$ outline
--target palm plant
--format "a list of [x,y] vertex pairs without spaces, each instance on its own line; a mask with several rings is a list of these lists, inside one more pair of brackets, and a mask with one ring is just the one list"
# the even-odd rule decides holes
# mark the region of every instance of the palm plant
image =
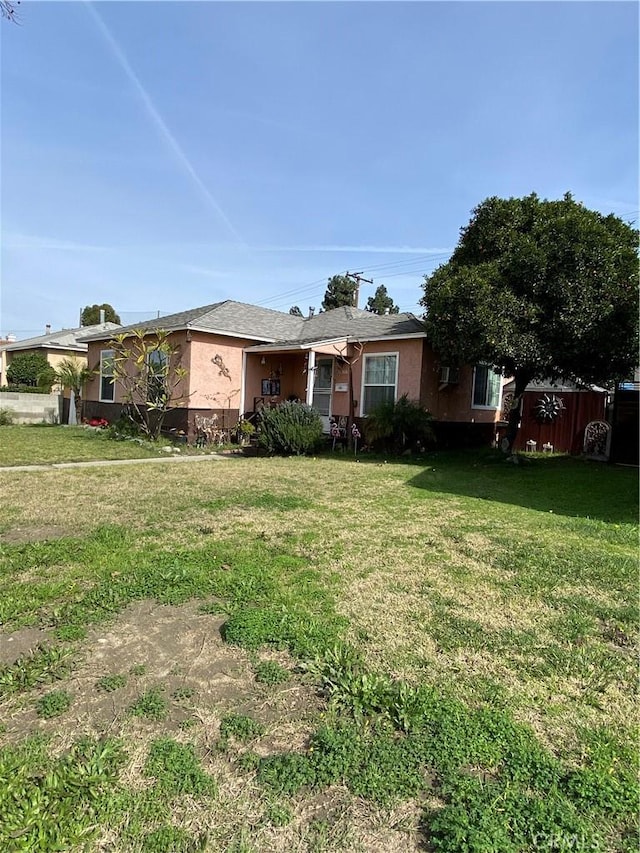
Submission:
[[76,402],[76,410],[78,414],[78,420],[81,420],[82,408],[82,396],[85,383],[92,377],[94,372],[84,363],[73,357],[66,357],[61,360],[56,369],[56,380],[63,388],[67,388],[74,391]]

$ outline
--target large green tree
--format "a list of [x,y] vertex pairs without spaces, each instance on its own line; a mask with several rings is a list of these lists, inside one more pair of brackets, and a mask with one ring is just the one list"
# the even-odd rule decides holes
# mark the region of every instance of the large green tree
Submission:
[[341,275],[335,275],[328,279],[328,284],[322,304],[322,310],[326,311],[343,306],[353,306],[356,287],[356,283],[351,278]]
[[387,289],[385,285],[380,285],[377,288],[373,297],[369,297],[366,305],[365,310],[379,315],[392,314],[399,314],[399,308],[388,294]]
[[504,449],[510,451],[517,433],[522,393],[531,380],[564,378],[585,383],[606,383],[629,374],[638,359],[638,232],[619,218],[589,210],[568,194],[558,201],[541,200],[534,194],[523,198],[487,198],[474,211],[469,224],[461,230],[460,240],[450,260],[425,279],[423,300],[426,328],[435,348],[449,364],[485,362],[515,380],[515,393]]
[[120,324],[121,320],[112,305],[106,303],[101,304],[87,305],[83,310],[81,314],[81,326],[88,326],[100,324],[100,311],[104,309],[105,315],[105,321]]

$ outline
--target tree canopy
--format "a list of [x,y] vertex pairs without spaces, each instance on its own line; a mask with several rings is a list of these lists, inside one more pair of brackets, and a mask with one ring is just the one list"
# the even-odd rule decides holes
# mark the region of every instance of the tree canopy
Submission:
[[353,306],[356,287],[356,283],[347,276],[339,275],[335,275],[328,279],[328,284],[322,304],[322,310],[326,311],[343,306]]
[[104,309],[105,315],[105,322],[110,322],[120,324],[121,320],[119,316],[111,305],[107,303],[99,304],[85,306],[81,314],[81,326],[88,326],[100,324],[100,311]]
[[299,306],[295,305],[289,309],[289,314],[292,315],[302,317],[302,312]]
[[399,314],[399,308],[388,294],[387,289],[385,285],[380,285],[377,288],[373,297],[368,298],[365,310],[379,315],[392,314]]
[[628,375],[638,359],[638,232],[619,218],[589,210],[567,194],[559,201],[541,200],[534,194],[521,198],[488,198],[475,209],[450,260],[424,279],[425,322],[430,339],[441,356],[451,364],[487,362],[505,375],[515,377],[515,401],[532,379],[565,379],[603,384]]

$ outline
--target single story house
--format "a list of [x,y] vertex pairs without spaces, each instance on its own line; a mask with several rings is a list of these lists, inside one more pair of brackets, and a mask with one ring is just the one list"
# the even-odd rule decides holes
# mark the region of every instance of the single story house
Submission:
[[0,343],[0,386],[7,386],[7,371],[13,358],[17,355],[27,353],[40,352],[46,357],[49,364],[55,369],[63,359],[75,357],[81,365],[85,365],[87,361],[88,345],[84,339],[88,335],[99,333],[113,334],[114,330],[118,328],[117,324],[107,322],[100,324],[51,332],[49,325],[44,335],[16,341],[12,335]]
[[[454,369],[440,364],[427,339],[422,322],[412,314],[380,315],[346,306],[304,317],[229,300],[117,329],[118,334],[161,329],[170,333],[170,341],[180,348],[181,366],[187,369],[185,395],[186,403],[168,414],[165,426],[187,432],[193,439],[198,418],[215,416],[222,428],[233,427],[241,416],[249,416],[263,407],[298,398],[317,409],[328,432],[330,416],[352,420],[364,419],[378,403],[405,395],[426,407],[449,434],[472,435],[475,442],[490,444],[495,435],[495,424],[500,416],[502,378],[484,365]],[[85,389],[85,414],[89,417],[103,417],[111,422],[119,417],[123,404],[122,389],[113,380],[109,330],[87,335],[89,365],[96,373]]]

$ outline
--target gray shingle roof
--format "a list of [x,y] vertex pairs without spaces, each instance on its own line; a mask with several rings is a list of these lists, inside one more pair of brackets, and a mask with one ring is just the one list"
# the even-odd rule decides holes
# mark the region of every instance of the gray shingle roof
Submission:
[[[160,328],[169,331],[184,329],[194,329],[233,335],[270,343],[301,344],[346,337],[362,340],[387,337],[391,338],[409,334],[424,333],[424,326],[413,314],[381,315],[346,306],[305,318],[274,310],[231,300],[227,300],[198,308],[119,328],[118,333],[125,333],[138,329],[154,330]],[[98,340],[109,338],[108,334],[92,334],[87,340]]]
[[309,342],[342,337],[354,338],[364,340],[381,337],[393,337],[410,334],[424,333],[424,325],[412,314],[380,315],[352,307],[345,306],[321,313],[305,320],[300,339]]
[[[152,331],[158,329],[169,331],[192,328],[205,331],[218,332],[268,341],[278,340],[282,337],[295,336],[302,323],[302,318],[269,309],[229,300],[228,300],[122,327],[118,330],[118,334],[125,333],[139,329]],[[98,334],[91,336],[90,340],[101,340],[109,335]]]
[[97,335],[112,334],[114,330],[119,328],[117,324],[106,322],[102,324],[71,329],[65,329],[43,335],[16,341],[2,346],[2,349],[8,351],[43,348],[63,348],[86,352],[88,348],[86,338]]

